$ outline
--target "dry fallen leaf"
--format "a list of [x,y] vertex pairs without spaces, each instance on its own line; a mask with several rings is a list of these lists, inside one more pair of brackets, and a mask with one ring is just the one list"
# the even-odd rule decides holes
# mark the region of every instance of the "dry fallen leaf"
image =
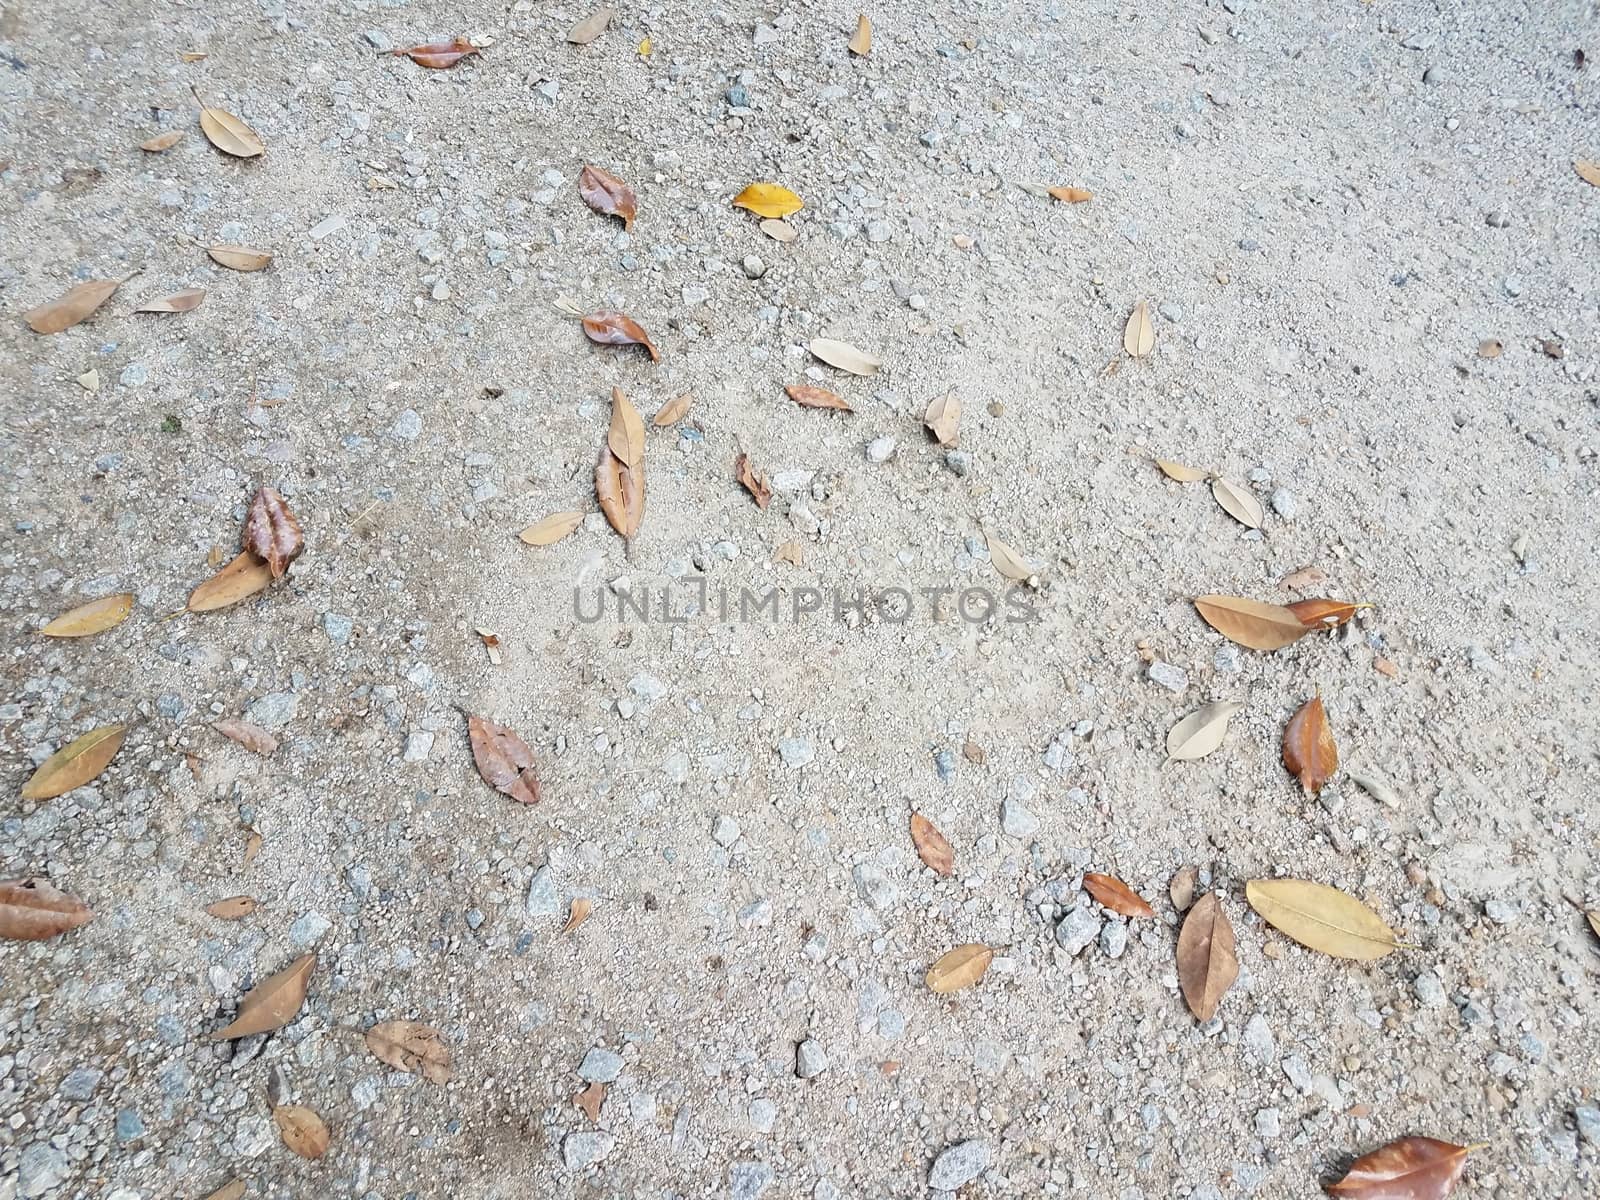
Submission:
[[1123,346],[1129,356],[1137,358],[1148,356],[1152,352],[1155,338],[1153,328],[1149,314],[1147,301],[1141,299],[1134,307],[1125,327],[1123,338]]
[[982,746],[968,739],[963,745],[962,754],[967,760],[979,765],[984,765],[987,761],[987,753]]
[[980,942],[959,946],[946,953],[928,969],[925,979],[926,985],[937,994],[950,993],[967,987],[979,981],[987,971],[994,957],[994,950]]
[[267,267],[272,262],[273,256],[270,252],[235,244],[220,244],[206,247],[208,255],[220,265],[232,270],[245,273],[258,271]]
[[637,200],[633,189],[621,178],[602,169],[586,164],[581,170],[578,181],[578,190],[581,197],[591,209],[604,215],[614,215],[623,218],[625,231],[630,231],[637,212]]
[[756,471],[751,464],[747,454],[740,453],[734,463],[735,474],[738,481],[750,494],[759,508],[765,510],[770,503],[772,492],[770,485],[764,475]]
[[217,574],[200,585],[192,592],[187,603],[187,611],[196,612],[210,611],[229,606],[262,590],[272,582],[274,577],[268,564],[261,561],[248,551],[243,551]]
[[1095,901],[1113,912],[1130,917],[1153,918],[1155,914],[1154,909],[1125,883],[1116,877],[1099,873],[1086,873],[1083,878],[1083,887]]
[[1261,502],[1244,486],[1221,476],[1212,479],[1212,494],[1219,506],[1232,517],[1252,530],[1260,528],[1265,515]]
[[204,1199],[207,1200],[242,1200],[247,1190],[245,1182],[239,1179],[234,1179]]
[[615,456],[608,445],[601,445],[595,472],[596,496],[602,511],[614,529],[625,538],[631,539],[640,528],[644,509],[644,483],[642,467],[630,468]]
[[213,723],[213,729],[254,753],[265,756],[273,754],[279,748],[279,741],[265,729],[237,718],[224,718]]
[[216,148],[234,157],[249,158],[263,154],[265,147],[261,140],[249,126],[232,114],[206,105],[195,88],[190,89],[201,106],[200,123],[204,134]]
[[1002,576],[1009,579],[1026,582],[1037,574],[1033,566],[1016,553],[1010,546],[991,535],[986,534],[987,547],[991,556],[991,563]]
[[1279,586],[1291,590],[1303,592],[1312,587],[1319,587],[1327,582],[1328,577],[1323,570],[1315,566],[1308,566],[1299,569],[1283,577],[1279,582]]
[[185,131],[179,130],[171,130],[151,137],[138,145],[141,150],[151,153],[160,153],[169,149],[182,139]]
[[192,311],[203,302],[207,294],[204,288],[187,288],[161,298],[148,301],[136,308],[135,312],[149,312],[172,313]]
[[1240,702],[1216,701],[1205,705],[1185,717],[1170,730],[1166,740],[1168,760],[1189,761],[1201,758],[1217,749],[1222,744],[1230,718],[1244,706]]
[[913,843],[922,862],[939,875],[947,878],[953,876],[953,849],[947,839],[929,820],[918,813],[913,813],[910,818],[910,832]]
[[1177,949],[1178,975],[1184,998],[1195,1017],[1203,1023],[1212,1020],[1223,997],[1237,978],[1239,969],[1236,954],[1234,933],[1215,892],[1203,896],[1191,909],[1181,929]]
[[854,411],[847,401],[832,391],[820,387],[805,385],[788,385],[785,390],[789,398],[802,407],[850,412]]
[[449,69],[464,58],[479,53],[479,49],[466,37],[457,37],[449,41],[429,43],[405,49],[397,49],[386,52],[392,56],[407,56],[420,66],[431,69]]
[[532,751],[515,732],[492,721],[468,714],[469,738],[475,763],[480,775],[487,784],[520,803],[532,805],[539,803],[541,796]]
[[923,423],[941,447],[950,448],[957,445],[961,412],[960,398],[953,392],[949,392],[932,400],[923,414]]
[[571,27],[566,35],[566,41],[576,45],[586,45],[594,41],[609,26],[614,11],[608,7],[601,7],[589,16],[581,20]]
[[1050,196],[1059,201],[1075,204],[1087,202],[1093,198],[1093,193],[1087,189],[1071,186],[1053,186],[1046,189]]
[[311,1109],[297,1105],[283,1105],[273,1109],[273,1119],[279,1130],[283,1143],[298,1156],[310,1160],[320,1159],[327,1151],[330,1141],[330,1131],[322,1118]]
[[732,204],[752,212],[764,218],[780,219],[799,211],[804,207],[804,202],[797,194],[777,184],[769,182],[757,182],[749,185],[733,199]]
[[1591,929],[1597,938],[1600,938],[1600,910],[1587,910],[1584,914],[1589,924]]
[[24,320],[35,333],[46,335],[58,333],[76,325],[94,313],[127,279],[89,281],[76,285],[60,297],[35,307],[24,314]]
[[1596,187],[1600,187],[1600,161],[1584,160],[1575,160],[1574,169],[1583,180]]
[[1346,602],[1323,598],[1308,598],[1285,605],[1306,625],[1312,628],[1328,628],[1340,626],[1349,621],[1357,610],[1371,607],[1371,604]]
[[643,422],[636,408],[619,388],[613,387],[611,395],[612,405],[610,424],[608,428],[607,444],[613,454],[627,467],[636,468],[641,466],[645,447],[645,438]]
[[484,645],[492,666],[498,666],[502,664],[501,643],[497,633],[481,627],[476,627],[475,631]]
[[1408,1136],[1396,1140],[1355,1160],[1340,1180],[1325,1185],[1324,1190],[1330,1195],[1358,1200],[1443,1200],[1451,1193],[1463,1172],[1471,1148],[1420,1136]]
[[1315,795],[1339,767],[1337,749],[1320,695],[1305,702],[1292,716],[1285,729],[1282,746],[1282,757],[1286,768],[1297,777],[1304,788]]
[[808,345],[809,352],[825,363],[852,374],[867,376],[875,374],[882,364],[879,359],[844,342],[828,338],[814,338]]
[[583,317],[582,326],[590,340],[600,344],[613,345],[639,345],[646,349],[653,362],[659,361],[659,353],[646,332],[635,320],[620,312],[603,310]]
[[1176,871],[1169,882],[1168,892],[1170,901],[1178,912],[1184,912],[1192,905],[1198,883],[1198,869],[1192,865],[1187,865]]
[[365,1039],[368,1049],[381,1061],[402,1071],[421,1076],[431,1083],[446,1084],[451,1076],[449,1051],[437,1029],[415,1020],[391,1020],[374,1025],[366,1031]]
[[774,240],[785,244],[794,242],[798,236],[798,230],[781,220],[768,218],[761,221],[758,227],[765,234]]
[[1299,879],[1248,880],[1245,894],[1250,905],[1264,920],[1303,945],[1335,957],[1364,961],[1381,958],[1401,947],[1394,934],[1376,913],[1350,895],[1327,885]]
[[217,901],[207,906],[205,910],[209,915],[222,920],[231,921],[239,920],[252,914],[258,907],[257,900],[247,895],[239,895]]
[[803,565],[803,550],[801,544],[796,540],[790,539],[780,544],[775,550],[772,557],[772,562],[781,562],[798,567]]
[[1272,651],[1295,642],[1309,631],[1288,607],[1264,603],[1244,598],[1219,595],[1204,595],[1196,598],[1194,602],[1197,611],[1207,623],[1230,640],[1253,649]]
[[83,925],[93,918],[92,912],[78,898],[59,891],[44,879],[28,878],[0,882],[0,939],[37,941],[54,937]]
[[304,542],[300,526],[279,493],[269,487],[260,487],[253,499],[243,531],[244,548],[267,564],[274,578],[281,578],[292,561],[303,552]]
[[524,543],[534,546],[548,546],[560,541],[577,529],[583,520],[584,514],[580,512],[561,512],[553,514],[522,530],[519,536]]
[[563,935],[571,933],[586,921],[592,912],[593,902],[587,897],[577,897],[571,903],[568,918],[560,931]]
[[296,958],[288,966],[259,983],[242,998],[235,1020],[211,1035],[212,1040],[227,1040],[279,1029],[295,1018],[304,1002],[309,982],[317,962],[317,954],[309,953]]
[[1194,468],[1169,460],[1155,459],[1155,465],[1170,479],[1182,483],[1205,480],[1212,478],[1212,473],[1208,470]]
[[865,14],[859,14],[858,19],[858,24],[847,44],[849,51],[858,56],[866,56],[870,53],[872,36],[872,28],[871,23]]
[[93,635],[119,625],[131,612],[134,599],[133,594],[114,594],[80,605],[57,617],[39,631],[42,637],[75,638]]
[[207,52],[193,51],[184,51],[179,54],[180,61],[184,63],[193,63],[202,61],[208,57]]
[[685,416],[693,405],[695,398],[693,393],[686,392],[668,401],[659,408],[652,419],[652,426],[659,428],[665,428],[675,424]]
[[22,787],[21,798],[25,800],[52,799],[87,783],[99,776],[107,767],[123,744],[127,729],[123,724],[95,729],[77,738],[51,755],[33,773]]
[[597,1123],[607,1089],[605,1084],[596,1081],[591,1083],[572,1097],[573,1103],[583,1111],[591,1123]]
[[258,856],[263,844],[263,839],[260,833],[252,830],[247,837],[240,870],[248,871]]

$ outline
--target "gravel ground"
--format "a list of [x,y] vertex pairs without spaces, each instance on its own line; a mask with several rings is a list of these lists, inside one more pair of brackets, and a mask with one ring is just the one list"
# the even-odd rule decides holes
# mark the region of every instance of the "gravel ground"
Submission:
[[[589,47],[562,40],[583,6],[214,0],[201,5],[15,0],[0,9],[1,608],[10,638],[0,682],[0,773],[10,796],[46,754],[93,726],[130,721],[128,745],[94,785],[0,811],[0,870],[46,876],[96,909],[95,921],[56,940],[0,948],[0,1197],[201,1198],[236,1175],[258,1196],[805,1196],[902,1196],[1305,1197],[1347,1157],[1407,1132],[1477,1143],[1460,1195],[1519,1200],[1600,1192],[1600,956],[1572,901],[1599,907],[1594,680],[1600,203],[1571,160],[1600,157],[1593,4],[1254,3],[879,5],[871,56],[846,53],[856,11],[833,3],[629,8]],[[609,586],[818,589],[996,586],[985,530],[1042,567],[1025,621],[821,613],[799,621],[577,619]],[[524,547],[516,531],[555,510],[588,509],[613,385],[645,411],[692,390],[690,417],[648,437],[648,511],[630,554],[597,514],[556,547]],[[1243,903],[1243,880],[1284,872],[1364,896],[1415,947],[1368,965],[1328,959],[1267,930]],[[1327,571],[1326,592],[1374,604],[1345,630],[1266,656],[1224,644],[1187,601],[1206,591],[1291,600],[1277,581],[1307,564]],[[309,544],[284,583],[230,611],[173,618],[262,483],[284,492]],[[1243,968],[1215,1021],[1199,1026],[1177,992],[1169,876],[1187,864],[1224,897]],[[1386,804],[1342,776],[1309,800],[1277,761],[1286,717],[1320,687],[1347,765],[1392,784]],[[518,807],[476,778],[460,709],[511,724],[539,754],[544,803]],[[211,1042],[247,987],[313,947],[320,960],[302,1016],[274,1036]],[[439,1026],[456,1060],[445,1087],[381,1066],[358,1031],[397,1016]],[[79,279],[143,272],[85,325],[40,338],[19,317]],[[1258,532],[1151,468],[1149,454],[1217,469],[1254,488],[1268,511]],[[334,1134],[319,1163],[292,1157],[273,1129],[265,1089],[276,1071]],[[1244,701],[1221,751],[1163,767],[1166,729],[1210,698]],[[86,643],[35,638],[47,617],[116,590],[138,594],[130,620]],[[807,199],[784,246],[727,201],[752,179],[777,179]],[[558,298],[637,316],[664,356],[590,346]],[[633,234],[584,208],[573,185],[586,160],[630,179],[641,199]],[[263,135],[261,160],[225,159],[199,136],[189,84]],[[1082,871],[1112,871],[1157,903],[1158,920],[1124,925],[1080,898]],[[938,954],[969,940],[1001,948],[981,985],[938,997],[921,980]],[[373,50],[461,33],[496,39],[482,56],[440,73]],[[821,333],[882,355],[878,377],[843,377],[803,351]],[[905,831],[915,809],[955,845],[954,878],[922,868]],[[965,406],[957,457],[920,431],[922,407],[952,389]],[[192,241],[270,248],[270,270],[237,275],[210,264]],[[283,747],[262,759],[209,728],[239,714],[273,728]],[[781,390],[810,376],[851,400],[855,416],[801,410]],[[193,284],[211,293],[192,314],[133,316],[135,302]],[[1156,352],[1123,359],[1122,322],[1149,297]],[[780,493],[762,512],[732,479],[744,449]],[[231,925],[201,909],[243,891],[261,908]],[[607,1085],[596,1121],[571,1102],[587,1079]],[[1053,204],[1037,185],[1089,187],[1089,204]],[[189,133],[162,156],[135,147],[166,128]],[[581,929],[559,933],[573,897],[595,902]],[[498,632],[504,663],[491,667],[474,628]]]

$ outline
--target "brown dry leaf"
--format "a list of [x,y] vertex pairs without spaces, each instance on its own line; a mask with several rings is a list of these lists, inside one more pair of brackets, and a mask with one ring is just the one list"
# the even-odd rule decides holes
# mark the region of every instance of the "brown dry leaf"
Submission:
[[608,7],[601,7],[589,16],[581,20],[571,27],[566,35],[566,41],[576,45],[586,45],[594,41],[609,25],[613,16],[613,10]]
[[1487,359],[1496,359],[1503,353],[1503,343],[1498,339],[1484,339],[1478,346],[1477,353],[1480,358]]
[[37,941],[51,938],[87,923],[94,915],[78,898],[59,891],[44,879],[28,878],[0,882],[0,939]]
[[1470,1148],[1422,1136],[1408,1136],[1396,1140],[1355,1160],[1340,1180],[1325,1185],[1324,1190],[1330,1195],[1358,1200],[1443,1200],[1451,1193],[1463,1172]]
[[1086,873],[1083,878],[1083,887],[1094,900],[1106,908],[1123,916],[1150,918],[1155,916],[1154,909],[1125,883],[1116,877],[1098,873]]
[[1357,610],[1371,607],[1371,604],[1346,602],[1323,598],[1308,598],[1285,605],[1309,628],[1330,628],[1342,625],[1349,621]]
[[925,983],[933,992],[942,994],[957,991],[978,982],[987,971],[994,957],[994,950],[978,942],[956,947],[937,960],[926,973]]
[[1553,339],[1540,339],[1539,344],[1543,353],[1551,359],[1560,360],[1564,358],[1565,354],[1564,343]]
[[1075,204],[1087,202],[1093,198],[1093,193],[1087,189],[1071,186],[1053,186],[1046,189],[1049,195],[1058,201]]
[[1137,358],[1148,356],[1153,350],[1155,338],[1153,328],[1149,314],[1147,301],[1141,299],[1134,307],[1124,330],[1123,341],[1124,350],[1129,356]]
[[652,419],[652,426],[659,428],[665,428],[675,424],[687,414],[695,400],[694,394],[686,392],[668,401],[659,408]]
[[849,51],[855,55],[865,57],[870,53],[872,36],[872,29],[871,22],[865,14],[859,14],[858,19],[858,24],[847,44]]
[[123,744],[127,729],[123,724],[98,728],[79,737],[57,751],[44,761],[22,786],[21,798],[25,800],[52,799],[93,780],[105,770]]
[[298,1156],[310,1160],[320,1159],[327,1151],[330,1141],[330,1131],[321,1117],[311,1109],[298,1105],[283,1105],[273,1109],[273,1119],[279,1130],[283,1143]]
[[1304,592],[1310,588],[1320,586],[1327,582],[1328,577],[1323,570],[1315,566],[1307,566],[1285,576],[1279,582],[1279,586],[1291,590]]
[[577,897],[571,903],[568,917],[560,932],[564,935],[571,933],[586,921],[592,912],[593,902],[589,898]]
[[242,1200],[246,1193],[246,1185],[244,1181],[239,1179],[234,1179],[204,1199],[207,1200]]
[[1172,480],[1183,483],[1206,480],[1211,478],[1212,474],[1209,470],[1193,468],[1171,460],[1155,459],[1155,463],[1162,473]]
[[1574,169],[1580,178],[1594,186],[1600,187],[1600,161],[1584,160],[1575,160]]
[[910,832],[913,843],[922,862],[939,875],[947,878],[953,876],[953,849],[948,841],[932,822],[918,813],[913,813],[910,818]]
[[1222,909],[1215,892],[1206,895],[1193,905],[1181,929],[1177,949],[1178,974],[1183,995],[1193,1014],[1203,1023],[1212,1019],[1222,998],[1237,979],[1239,969],[1236,954],[1234,932]]
[[487,719],[468,714],[469,738],[476,766],[483,780],[492,787],[520,803],[532,805],[539,803],[541,796],[532,751],[516,733]]
[[216,918],[227,921],[239,920],[252,914],[258,907],[257,900],[247,895],[239,895],[217,901],[207,906],[205,910],[208,914]]
[[59,333],[80,323],[96,311],[127,279],[89,281],[76,285],[60,297],[35,307],[24,314],[24,320],[35,333],[46,335]]
[[201,305],[207,294],[206,290],[201,288],[187,288],[164,297],[145,302],[134,310],[138,312],[152,312],[171,313],[191,311]]
[[281,578],[290,563],[305,549],[301,528],[279,493],[269,487],[261,487],[252,501],[243,531],[243,541],[245,549],[267,564],[274,578]]
[[185,131],[179,130],[171,130],[151,137],[138,145],[141,150],[151,153],[160,153],[169,149],[182,139]]
[[582,326],[590,340],[604,345],[639,345],[646,349],[654,363],[659,361],[659,353],[646,332],[635,320],[620,312],[603,310],[583,317]]
[[607,1089],[605,1084],[598,1082],[591,1082],[588,1086],[572,1097],[573,1103],[583,1111],[591,1123],[597,1123]]
[[264,152],[265,147],[261,140],[249,126],[232,114],[206,105],[195,88],[190,87],[197,101],[201,105],[200,122],[204,134],[216,148],[234,157],[248,158],[258,156]]
[[64,638],[75,638],[89,636],[114,627],[126,619],[132,608],[135,597],[131,594],[114,594],[80,605],[57,617],[39,631],[41,636]]
[[234,244],[221,244],[206,247],[208,255],[218,264],[235,271],[247,273],[264,269],[273,261],[273,255],[269,252]]
[[619,177],[602,169],[586,164],[581,170],[578,182],[579,195],[591,209],[604,215],[614,215],[623,218],[625,231],[630,231],[637,212],[637,199],[632,187]]
[[967,760],[979,765],[984,765],[987,761],[987,754],[983,747],[972,741],[968,740],[963,745],[963,755]]
[[1019,555],[1007,544],[992,535],[986,534],[987,547],[991,556],[991,563],[1004,578],[1025,582],[1033,578],[1037,573],[1033,566]]
[[561,512],[553,514],[522,530],[519,536],[524,543],[534,546],[548,546],[560,541],[576,530],[583,521],[584,514],[580,512]]
[[645,446],[645,436],[643,422],[636,408],[619,388],[613,387],[611,395],[612,407],[607,443],[613,454],[629,468],[641,468]]
[[439,1031],[421,1022],[401,1019],[375,1024],[365,1032],[367,1048],[381,1061],[402,1071],[421,1076],[432,1083],[445,1084],[451,1077],[451,1057]]
[[644,509],[644,481],[642,465],[631,469],[615,456],[608,445],[602,445],[595,469],[596,495],[602,511],[614,529],[625,538],[631,539],[641,526]]
[[749,185],[732,200],[732,204],[769,219],[781,219],[802,209],[805,203],[796,193],[778,184],[767,182],[757,182]]
[[1399,669],[1393,661],[1381,656],[1376,656],[1373,661],[1374,669],[1391,679],[1397,678],[1399,674]]
[[1232,517],[1248,528],[1257,529],[1261,527],[1265,514],[1262,504],[1249,490],[1237,482],[1219,476],[1212,479],[1212,494],[1219,506]]
[[480,638],[485,648],[492,666],[499,666],[502,662],[502,657],[500,649],[501,644],[498,635],[491,631],[481,627],[476,627],[475,631]]
[[268,564],[259,560],[248,551],[243,551],[217,574],[197,587],[190,595],[187,605],[188,612],[210,611],[229,606],[262,590],[272,582],[274,577]]
[[819,387],[806,385],[788,385],[785,390],[789,398],[800,406],[817,409],[824,409],[851,412],[855,411],[846,400],[830,390]]
[[1374,911],[1353,897],[1331,886],[1300,879],[1249,880],[1246,885],[1246,900],[1264,920],[1303,945],[1335,957],[1364,961],[1379,959],[1402,947],[1391,930]]
[[293,1020],[303,1005],[310,979],[317,962],[316,953],[307,953],[293,960],[288,966],[256,985],[241,1000],[236,1018],[223,1028],[211,1034],[212,1040],[225,1040],[276,1030]]
[[180,61],[187,64],[202,61],[208,57],[207,52],[193,51],[186,51],[179,54]]
[[1269,604],[1244,598],[1219,595],[1206,595],[1195,598],[1195,607],[1205,621],[1230,640],[1253,649],[1272,651],[1295,642],[1309,631],[1307,627],[1285,606]]
[[1198,869],[1191,864],[1176,871],[1170,880],[1168,889],[1169,899],[1177,911],[1184,912],[1192,905],[1198,883]]
[[261,727],[237,718],[225,718],[213,723],[213,729],[254,753],[264,756],[269,756],[277,750],[280,743],[271,733]]
[[392,56],[405,56],[421,66],[431,69],[449,69],[466,57],[478,54],[479,50],[467,37],[457,37],[452,40],[419,45],[406,49],[398,49],[386,52]]
[[813,338],[808,345],[809,352],[825,363],[852,374],[867,376],[876,374],[882,364],[879,359],[847,343],[829,338]]
[[1600,938],[1600,911],[1588,910],[1584,914],[1592,930],[1597,938]]
[[779,219],[769,218],[761,221],[758,227],[765,234],[774,240],[786,244],[794,242],[798,236],[798,230]]
[[961,411],[960,399],[953,391],[932,400],[924,412],[923,423],[941,447],[950,448],[957,444]]
[[803,548],[797,540],[790,539],[779,545],[774,552],[772,562],[783,562],[796,567],[803,565]]
[[241,871],[248,871],[258,856],[263,844],[263,839],[260,833],[252,830],[247,837],[241,865]]
[[1316,794],[1339,767],[1337,749],[1320,695],[1315,696],[1300,707],[1287,724],[1283,737],[1282,756],[1285,767],[1296,776],[1307,791]]
[[765,476],[754,469],[747,454],[742,453],[736,458],[734,466],[737,480],[750,494],[759,508],[765,510],[770,503],[772,492],[770,485]]
[[1238,702],[1216,701],[1205,705],[1185,717],[1170,730],[1166,740],[1168,760],[1189,761],[1201,758],[1217,749],[1225,736],[1229,719],[1244,706]]

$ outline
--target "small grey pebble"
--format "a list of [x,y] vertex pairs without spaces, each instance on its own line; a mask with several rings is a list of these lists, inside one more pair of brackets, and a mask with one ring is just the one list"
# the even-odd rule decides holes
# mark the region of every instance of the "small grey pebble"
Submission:
[[531,881],[525,904],[525,910],[528,916],[554,916],[559,914],[560,906],[552,873],[548,865],[539,867]]
[[1185,313],[1184,307],[1176,302],[1164,300],[1158,304],[1158,312],[1166,320],[1174,324],[1182,322]]
[[1055,937],[1058,944],[1070,954],[1078,955],[1099,937],[1102,921],[1087,903],[1080,903],[1065,915],[1055,929]]
[[1147,677],[1159,686],[1176,694],[1180,694],[1187,689],[1188,677],[1184,670],[1162,660],[1157,660],[1149,664],[1147,671]]
[[1442,984],[1434,973],[1426,971],[1418,975],[1414,983],[1414,990],[1419,1002],[1426,1008],[1438,1008],[1446,1003],[1446,994]]
[[1487,225],[1494,228],[1508,228],[1511,224],[1511,217],[1503,211],[1496,210],[1488,212],[1485,218]]
[[866,456],[869,462],[880,465],[887,462],[894,455],[897,443],[893,436],[883,435],[872,440],[866,447]]
[[798,1044],[796,1051],[796,1061],[795,1070],[798,1077],[804,1079],[815,1078],[828,1068],[829,1062],[827,1055],[820,1043],[809,1038]]
[[730,107],[739,108],[750,108],[750,99],[748,91],[744,86],[736,84],[729,87],[725,93],[725,99]]
[[1038,817],[1014,798],[1008,796],[1003,801],[1001,807],[1001,818],[1002,828],[1007,836],[1020,840],[1024,840],[1036,834],[1040,827],[1040,821]]
[[1288,489],[1280,487],[1271,492],[1270,503],[1275,513],[1284,520],[1293,520],[1297,512],[1297,499]]
[[767,270],[766,265],[760,257],[754,254],[749,254],[742,259],[742,267],[748,278],[755,280],[763,277]]
[[946,452],[943,460],[945,467],[958,477],[965,477],[970,473],[972,465],[972,456],[968,451],[953,449]]
[[756,1161],[738,1161],[729,1165],[729,1200],[757,1200],[774,1182],[774,1172],[767,1163]]
[[621,1055],[602,1047],[591,1047],[586,1053],[578,1068],[578,1076],[587,1082],[612,1083],[617,1079],[623,1069],[624,1061]]
[[726,815],[719,815],[715,820],[712,833],[713,839],[720,845],[724,847],[731,847],[738,839],[740,835],[740,826],[734,818]]
[[334,644],[342,646],[347,644],[353,634],[354,623],[351,617],[329,611],[321,615],[325,634]]
[[579,1131],[567,1135],[562,1142],[562,1153],[563,1161],[569,1170],[581,1170],[603,1159],[614,1147],[614,1139],[611,1134],[600,1131]]
[[814,761],[815,753],[811,739],[803,737],[785,737],[778,742],[778,750],[784,765],[792,767],[804,767]]
[[948,749],[941,749],[935,753],[934,758],[936,770],[941,781],[948,783],[954,780],[956,772],[956,761],[954,756]]
[[990,1152],[987,1143],[977,1139],[971,1139],[948,1147],[936,1157],[929,1171],[928,1185],[932,1190],[952,1192],[977,1178],[988,1166]]

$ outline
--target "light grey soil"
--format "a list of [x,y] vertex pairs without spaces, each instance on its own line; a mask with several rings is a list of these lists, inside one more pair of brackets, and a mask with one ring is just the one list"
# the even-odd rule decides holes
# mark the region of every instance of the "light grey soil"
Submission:
[[[81,930],[0,950],[0,1197],[196,1198],[239,1176],[257,1197],[905,1197],[946,1180],[970,1196],[1307,1197],[1348,1158],[1406,1133],[1476,1144],[1459,1195],[1519,1200],[1600,1192],[1600,946],[1570,901],[1599,907],[1595,677],[1600,194],[1571,165],[1600,155],[1593,4],[1468,2],[878,4],[870,58],[845,52],[857,11],[835,3],[630,6],[587,48],[562,40],[581,4],[9,1],[0,6],[0,611],[0,871],[48,877],[96,910]],[[572,599],[705,576],[713,589],[998,587],[984,532],[1041,566],[1035,621],[882,620],[579,622]],[[616,385],[648,414],[685,390],[698,398],[682,426],[648,434],[646,518],[630,555],[598,515],[554,548],[522,546],[517,531],[553,511],[595,509],[592,473]],[[1414,947],[1366,965],[1312,953],[1264,926],[1244,903],[1243,881],[1286,872],[1365,898]],[[173,617],[263,483],[283,491],[309,545],[284,583],[230,611]],[[1315,564],[1329,594],[1373,603],[1349,628],[1267,656],[1224,644],[1188,602],[1202,592],[1291,601],[1279,579]],[[1172,873],[1197,865],[1236,926],[1242,974],[1211,1025],[1199,1026],[1177,991]],[[1348,768],[1389,781],[1392,806],[1340,775],[1309,799],[1279,763],[1282,725],[1319,688]],[[538,753],[545,800],[527,809],[486,788],[472,768],[461,709],[514,726]],[[309,947],[320,955],[304,1014],[271,1038],[212,1043],[246,989]],[[108,773],[57,800],[16,799],[35,763],[86,729],[127,720],[133,731]],[[438,1025],[456,1059],[445,1088],[382,1067],[358,1031],[391,1016]],[[1077,891],[1085,869],[1119,874],[1159,913],[1070,953],[1052,926],[1103,918]],[[293,1158],[272,1129],[265,1084],[276,1067],[333,1131],[320,1163]],[[141,271],[89,322],[40,338],[20,315],[77,281]],[[1151,455],[1222,471],[1268,508],[1258,534],[1151,467]],[[1163,766],[1166,730],[1211,698],[1245,703],[1219,751]],[[116,590],[139,596],[128,622],[85,643],[34,636],[58,612]],[[558,298],[635,315],[664,355],[591,346]],[[753,179],[776,179],[806,198],[788,246],[728,201]],[[265,138],[261,160],[226,159],[200,136],[190,84]],[[585,161],[631,180],[641,203],[631,238],[574,192]],[[937,997],[922,976],[944,950],[973,940],[1001,949],[978,987]],[[373,50],[462,33],[496,38],[484,55],[442,73]],[[803,346],[826,333],[883,357],[872,380],[821,368]],[[906,832],[912,810],[936,821],[956,849],[953,879],[921,867]],[[621,1055],[597,1124],[571,1103],[591,1047]],[[955,463],[920,430],[923,406],[953,388],[965,407]],[[278,724],[279,752],[258,758],[209,727],[241,713]],[[277,259],[258,275],[214,267],[191,241],[260,245]],[[801,410],[782,395],[809,375],[852,401],[854,416]],[[740,449],[786,489],[762,512],[732,479]],[[1140,298],[1152,301],[1155,353],[1126,359],[1121,327]],[[133,315],[136,303],[193,284],[210,295],[192,314]],[[262,906],[234,925],[201,910],[239,892]],[[594,899],[587,924],[560,935],[571,898]],[[189,130],[165,155],[135,148],[166,128]],[[1061,183],[1095,192],[1079,206],[1037,194]],[[497,631],[505,661],[492,668],[474,628]]]

